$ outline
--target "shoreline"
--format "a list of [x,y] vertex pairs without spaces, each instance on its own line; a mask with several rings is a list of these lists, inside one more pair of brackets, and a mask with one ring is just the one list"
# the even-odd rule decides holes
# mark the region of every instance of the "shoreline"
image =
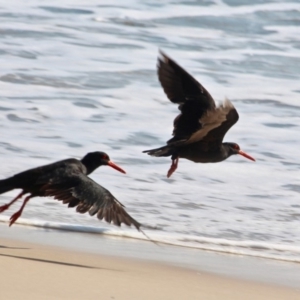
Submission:
[[248,300],[253,299],[262,300],[266,299],[291,300],[300,299],[300,290],[279,286],[232,278],[157,262],[121,257],[77,251],[59,247],[14,240],[0,237],[0,246],[1,278],[5,283],[1,288],[1,294],[4,299],[114,299],[124,300],[141,299],[147,300],[160,299],[173,299]]
[[[258,241],[242,241],[232,240],[232,241],[220,238],[196,237],[192,236],[194,243],[198,241],[198,244],[181,243],[177,241],[168,240],[169,235],[162,235],[154,237],[151,231],[151,236],[147,236],[146,234],[136,231],[125,231],[116,229],[112,230],[107,228],[63,223],[50,222],[37,220],[36,221],[20,218],[17,222],[18,225],[34,227],[35,228],[45,228],[62,231],[90,234],[96,234],[114,238],[115,237],[132,239],[142,241],[150,241],[162,246],[171,246],[180,247],[215,253],[252,257],[262,259],[267,259],[285,262],[300,263],[300,258],[292,255],[292,253],[300,253],[300,247],[296,246],[272,244],[273,243]],[[9,223],[9,217],[4,215],[5,216],[0,216],[0,223]],[[255,249],[266,249],[273,252],[273,254],[267,254]],[[288,256],[280,256],[281,252],[289,252]],[[183,235],[181,239],[186,239]],[[235,247],[234,251],[231,247]],[[207,246],[208,243],[211,246]]]
[[107,257],[133,260],[138,262],[164,265],[166,266],[183,268],[191,271],[202,272],[233,279],[239,279],[256,283],[269,284],[277,286],[300,289],[300,264],[296,263],[284,262],[238,255],[232,255],[181,247],[166,245],[157,245],[147,241],[116,237],[97,234],[92,234],[64,231],[45,228],[40,228],[16,225],[9,227],[5,224],[0,224],[0,240],[6,240],[19,243],[32,243],[41,247],[52,247],[64,250],[84,254],[109,256]]

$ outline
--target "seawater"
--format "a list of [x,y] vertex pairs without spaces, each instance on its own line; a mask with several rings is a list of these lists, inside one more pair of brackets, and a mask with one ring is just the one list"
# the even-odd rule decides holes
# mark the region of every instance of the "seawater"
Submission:
[[[14,5],[1,4],[0,15],[3,23],[0,32],[0,129],[1,177],[5,178],[26,169],[71,157],[79,158],[91,151],[106,151],[113,160],[127,171],[127,176],[102,166],[90,176],[106,188],[125,205],[129,213],[139,221],[160,228],[146,231],[153,239],[181,246],[300,262],[300,162],[299,157],[300,101],[299,73],[300,57],[300,1],[244,1],[240,0],[172,1],[42,1],[14,1]],[[176,172],[167,180],[166,175],[171,159],[145,156],[141,151],[164,145],[171,136],[173,120],[179,112],[164,94],[156,76],[156,64],[158,49],[162,49],[201,82],[218,102],[226,97],[232,101],[240,115],[239,121],[226,135],[224,141],[237,142],[242,149],[258,160],[254,163],[236,155],[219,164],[198,164],[182,159]],[[133,229],[113,227],[88,216],[78,214],[50,198],[35,198],[27,205],[21,220],[23,224],[141,238],[145,238]],[[0,196],[1,203],[7,203],[18,191],[14,191]],[[17,204],[0,216],[2,221],[19,208]]]

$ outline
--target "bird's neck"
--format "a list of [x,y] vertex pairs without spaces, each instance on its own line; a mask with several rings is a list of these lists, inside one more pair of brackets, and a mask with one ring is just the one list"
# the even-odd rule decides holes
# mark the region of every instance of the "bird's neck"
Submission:
[[231,156],[233,154],[234,154],[229,146],[225,143],[224,142],[221,146],[221,155],[223,159],[224,160]]
[[81,163],[85,166],[86,170],[86,175],[89,175],[90,174],[100,166],[99,164],[92,160],[89,159],[85,157],[81,160]]

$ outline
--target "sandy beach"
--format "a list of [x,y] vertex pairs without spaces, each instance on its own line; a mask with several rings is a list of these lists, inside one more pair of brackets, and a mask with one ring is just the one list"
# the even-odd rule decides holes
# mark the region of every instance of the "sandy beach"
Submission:
[[[282,299],[293,300],[300,299],[300,291],[292,288],[237,279],[212,274],[202,271],[172,266],[168,264],[151,262],[144,260],[89,253],[41,244],[28,242],[0,237],[1,293],[1,299],[118,299],[122,300],[131,299],[206,299],[213,300],[226,299],[230,300],[239,299]],[[13,230],[8,231],[13,234]]]

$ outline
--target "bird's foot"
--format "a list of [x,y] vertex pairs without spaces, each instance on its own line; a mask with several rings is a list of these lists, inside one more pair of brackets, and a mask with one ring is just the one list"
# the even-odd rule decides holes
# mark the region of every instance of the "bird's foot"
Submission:
[[170,168],[167,174],[168,179],[173,173],[174,173],[178,166],[178,164],[179,158],[175,158],[177,159],[172,160],[172,163]]
[[26,204],[30,199],[33,196],[31,195],[30,195],[25,198],[21,207],[18,211],[11,216],[9,226],[12,226],[15,222],[21,215]]
[[10,206],[9,204],[4,204],[6,205],[0,206],[0,213],[8,209]]
[[21,211],[17,211],[17,212],[13,214],[10,218],[9,226],[12,226],[15,222],[21,215]]

